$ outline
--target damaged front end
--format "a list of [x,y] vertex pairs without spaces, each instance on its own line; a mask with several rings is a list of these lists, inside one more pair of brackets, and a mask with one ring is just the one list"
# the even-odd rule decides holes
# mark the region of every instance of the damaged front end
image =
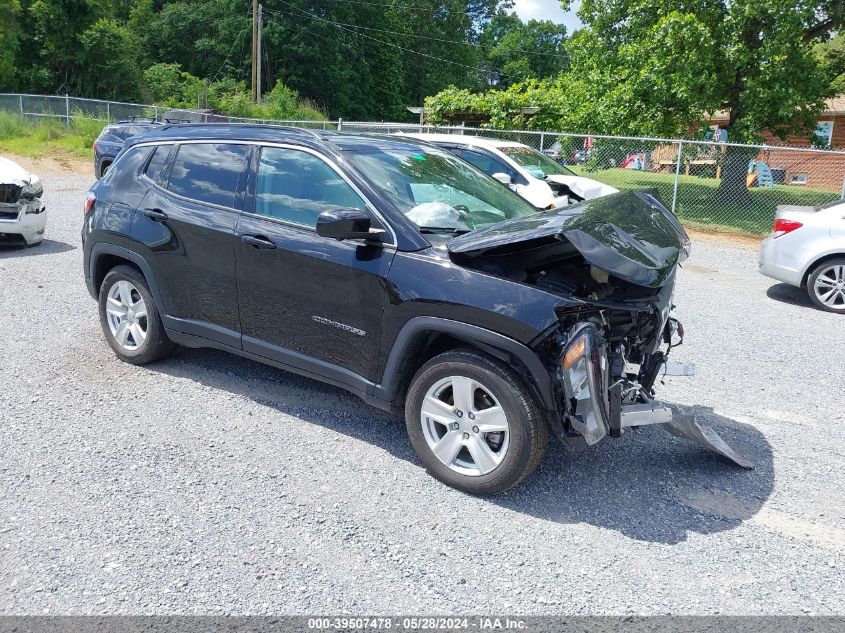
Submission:
[[694,419],[655,399],[654,385],[660,375],[692,375],[695,367],[669,362],[669,352],[683,342],[683,325],[670,316],[676,269],[689,253],[689,238],[674,216],[653,196],[640,192],[628,192],[604,197],[533,218],[509,221],[450,240],[450,255],[464,265],[535,286],[561,297],[555,309],[557,325],[537,339],[536,348],[556,377],[561,419],[557,434],[570,446],[593,445],[607,436],[620,437],[629,428],[661,423],[672,434],[690,439],[748,469],[753,466],[727,446],[712,429],[702,428]]
[[43,188],[38,177],[27,172],[13,161],[0,157],[0,243],[21,243],[32,245],[42,241],[46,223],[45,206],[40,198],[43,193]]
[[[620,332],[611,327],[607,319],[613,319],[614,308],[598,309],[597,320],[578,321],[570,327],[558,361],[558,375],[562,396],[562,407],[566,420],[562,439],[572,446],[595,444],[606,436],[621,437],[625,429],[658,424],[674,435],[693,441],[725,457],[744,468],[753,468],[753,464],[732,450],[713,429],[700,426],[693,415],[685,415],[678,409],[654,398],[654,384],[659,375],[694,375],[694,366],[669,362],[668,351],[683,341],[683,327],[673,318],[667,319],[663,327],[658,349],[648,351],[637,338],[619,337]],[[567,322],[577,315],[565,313],[564,318]]]

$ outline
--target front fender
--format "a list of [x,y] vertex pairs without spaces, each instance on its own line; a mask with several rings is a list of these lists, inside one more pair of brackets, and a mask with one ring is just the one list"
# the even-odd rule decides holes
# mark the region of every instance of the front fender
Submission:
[[388,356],[381,384],[375,386],[375,396],[386,401],[393,401],[397,396],[403,372],[403,365],[408,359],[408,352],[414,348],[415,338],[433,333],[447,334],[476,346],[501,359],[511,363],[521,374],[544,410],[551,412],[556,409],[552,377],[536,353],[521,343],[502,334],[477,326],[438,317],[421,316],[410,319],[401,329]]

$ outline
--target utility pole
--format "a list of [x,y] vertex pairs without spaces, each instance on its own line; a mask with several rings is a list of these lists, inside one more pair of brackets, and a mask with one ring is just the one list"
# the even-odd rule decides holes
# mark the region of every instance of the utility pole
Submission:
[[257,60],[256,83],[256,102],[261,104],[262,88],[262,49],[263,27],[263,5],[259,4],[258,7],[258,35],[256,51]]
[[257,100],[257,51],[258,29],[258,0],[252,0],[252,51],[251,78],[252,100],[254,104]]

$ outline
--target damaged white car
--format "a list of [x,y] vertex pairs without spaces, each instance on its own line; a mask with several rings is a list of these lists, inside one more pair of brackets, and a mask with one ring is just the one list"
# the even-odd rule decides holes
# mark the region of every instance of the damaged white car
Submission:
[[434,144],[465,160],[509,187],[537,208],[548,210],[560,208],[579,202],[618,193],[617,189],[593,179],[579,175],[540,152],[524,144],[497,139],[453,134],[403,133],[402,135]]
[[32,246],[41,242],[44,236],[46,224],[45,206],[41,199],[43,188],[38,176],[30,173],[13,161],[0,156],[0,245],[21,245]]

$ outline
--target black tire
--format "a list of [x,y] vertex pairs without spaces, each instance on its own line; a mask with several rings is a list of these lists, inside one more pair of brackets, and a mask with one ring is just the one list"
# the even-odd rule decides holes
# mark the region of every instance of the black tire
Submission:
[[[107,273],[99,290],[99,312],[101,325],[106,340],[118,358],[131,364],[142,365],[159,360],[169,355],[176,346],[166,335],[161,319],[145,278],[135,267],[120,265],[113,268]],[[106,310],[109,292],[119,281],[127,281],[134,287],[146,306],[147,315],[145,320],[146,336],[142,344],[133,350],[127,350],[119,343],[109,327]]]
[[[807,292],[810,299],[816,307],[823,310],[839,314],[845,314],[845,297],[840,305],[838,302],[835,306],[827,305],[818,294],[816,288],[816,282],[819,276],[825,271],[835,266],[840,266],[845,267],[845,258],[835,258],[823,262],[818,265],[810,272],[807,282]],[[845,286],[841,289],[845,292]]]
[[[470,350],[457,350],[438,355],[423,365],[412,379],[405,402],[406,425],[413,448],[429,472],[444,483],[474,495],[492,495],[502,493],[523,481],[538,465],[548,444],[549,432],[547,422],[535,399],[519,375],[502,363]],[[483,385],[499,403],[506,415],[509,429],[509,444],[501,463],[487,474],[468,475],[457,472],[443,463],[433,452],[424,434],[421,410],[427,392],[439,382],[451,376],[468,377]]]

